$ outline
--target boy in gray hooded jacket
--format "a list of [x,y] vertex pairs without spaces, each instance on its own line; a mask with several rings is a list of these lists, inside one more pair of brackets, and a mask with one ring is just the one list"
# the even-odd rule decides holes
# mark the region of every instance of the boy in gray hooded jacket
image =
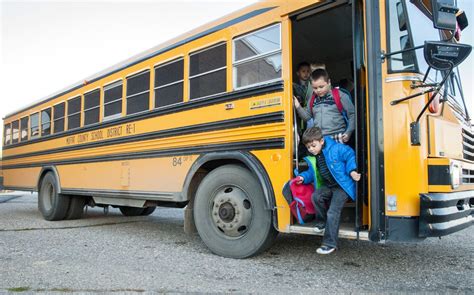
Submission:
[[295,98],[294,103],[299,116],[306,121],[313,119],[315,127],[318,127],[322,130],[323,136],[330,136],[334,139],[339,142],[347,143],[349,140],[355,128],[355,108],[349,96],[343,91],[339,91],[340,101],[347,118],[344,118],[342,113],[338,108],[331,91],[331,85],[328,73],[323,69],[316,69],[311,75],[311,85],[313,89],[314,102],[312,106],[309,105],[305,108],[301,106],[299,102]]

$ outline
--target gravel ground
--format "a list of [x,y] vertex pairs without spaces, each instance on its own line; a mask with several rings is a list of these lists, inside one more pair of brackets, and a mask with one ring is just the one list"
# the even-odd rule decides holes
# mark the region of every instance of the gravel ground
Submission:
[[340,249],[332,255],[320,256],[315,251],[320,242],[320,237],[314,236],[280,234],[275,243],[268,251],[254,258],[239,260],[224,258],[212,254],[201,241],[198,235],[187,236],[183,230],[183,213],[181,209],[158,208],[150,217],[123,217],[118,210],[112,208],[107,216],[99,209],[89,209],[84,220],[50,222],[43,220],[37,209],[37,194],[16,193],[0,194],[0,292],[57,293],[71,292],[86,293],[258,293],[286,294],[291,293],[396,293],[401,292],[474,293],[474,258],[474,227],[440,239],[429,239],[419,243],[395,243],[379,244],[346,240],[341,240]]

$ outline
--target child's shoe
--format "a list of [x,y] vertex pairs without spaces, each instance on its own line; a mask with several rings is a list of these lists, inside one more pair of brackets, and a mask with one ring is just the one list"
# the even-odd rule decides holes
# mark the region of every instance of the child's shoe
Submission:
[[336,249],[335,247],[325,246],[327,245],[323,245],[319,248],[318,248],[316,252],[319,254],[326,255],[324,254],[329,254],[335,251]]
[[314,232],[317,233],[323,233],[325,229],[325,225],[323,224],[317,224],[313,229]]

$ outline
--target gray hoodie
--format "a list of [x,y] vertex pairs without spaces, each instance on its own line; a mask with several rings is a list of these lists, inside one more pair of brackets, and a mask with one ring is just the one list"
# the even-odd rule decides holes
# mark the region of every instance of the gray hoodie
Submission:
[[312,119],[314,120],[314,126],[321,128],[323,135],[331,135],[341,133],[345,133],[350,136],[351,136],[355,128],[355,108],[348,95],[342,91],[339,91],[340,99],[344,110],[346,111],[348,119],[348,126],[346,126],[346,121],[339,111],[332,95],[331,91],[323,97],[316,97],[311,113],[309,104],[306,108],[301,107],[301,106],[296,109],[300,117],[305,121]]

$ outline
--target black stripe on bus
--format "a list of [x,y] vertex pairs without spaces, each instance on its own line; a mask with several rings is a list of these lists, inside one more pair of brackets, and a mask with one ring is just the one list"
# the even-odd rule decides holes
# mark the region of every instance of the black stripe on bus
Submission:
[[[218,31],[226,28],[246,20],[264,13],[277,7],[269,7],[255,10],[236,18],[197,34],[158,50],[137,60],[123,66],[110,72],[104,74],[98,77],[88,81],[88,85],[106,77],[114,74],[127,68],[149,59],[166,52],[174,49],[185,44],[206,36]],[[5,117],[4,119],[6,119],[31,108],[41,105],[61,96],[78,89],[84,86],[83,84],[80,84],[51,97],[37,103],[31,106],[29,106]]]
[[450,165],[428,165],[428,185],[451,185]]
[[202,99],[193,100],[141,113],[120,118],[106,122],[102,122],[85,127],[62,132],[19,143],[6,146],[3,146],[3,150],[6,150],[18,147],[41,142],[58,138],[70,136],[113,126],[150,118],[157,117],[173,113],[177,113],[204,107],[225,102],[229,102],[255,96],[263,95],[278,92],[283,90],[283,82],[279,81],[263,86],[259,86],[217,95]]
[[142,159],[175,156],[192,155],[216,152],[235,151],[249,151],[256,150],[279,149],[284,149],[284,138],[271,139],[254,141],[249,141],[221,144],[204,145],[193,147],[183,147],[153,151],[137,152],[129,152],[120,154],[94,157],[89,157],[66,160],[33,163],[31,164],[23,164],[2,166],[2,170],[13,169],[30,168],[34,167],[51,166],[65,165],[89,163],[115,161]]
[[227,120],[182,127],[175,128],[147,133],[126,137],[88,143],[84,144],[47,150],[3,157],[3,161],[28,157],[52,154],[79,150],[126,143],[170,137],[206,132],[251,126],[282,122],[284,121],[284,112],[276,112],[272,113],[259,115]]

